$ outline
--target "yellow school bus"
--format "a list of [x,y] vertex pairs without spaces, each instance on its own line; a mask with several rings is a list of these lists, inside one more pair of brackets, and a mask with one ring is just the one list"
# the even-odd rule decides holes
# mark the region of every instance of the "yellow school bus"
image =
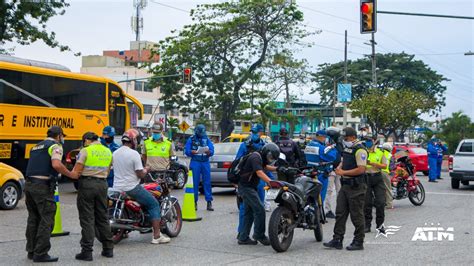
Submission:
[[108,125],[115,127],[117,135],[121,135],[125,130],[136,124],[143,114],[143,105],[133,97],[124,93],[122,89],[115,81],[105,78],[66,71],[58,65],[46,63],[42,64],[37,62],[13,58],[2,56],[0,60],[0,161],[10,165],[22,171],[26,169],[30,149],[38,142],[46,138],[46,132],[48,128],[54,125],[62,127],[66,135],[64,149],[65,153],[80,146],[81,138],[86,131],[93,131],[100,135],[104,127]]

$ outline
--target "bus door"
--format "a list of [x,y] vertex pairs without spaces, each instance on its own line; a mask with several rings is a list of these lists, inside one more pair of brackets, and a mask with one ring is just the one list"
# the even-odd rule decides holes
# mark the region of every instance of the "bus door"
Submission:
[[109,95],[108,96],[109,120],[109,124],[114,127],[117,135],[121,135],[125,132],[126,128],[126,121],[127,115],[125,98],[120,88],[113,84],[109,83],[108,88]]

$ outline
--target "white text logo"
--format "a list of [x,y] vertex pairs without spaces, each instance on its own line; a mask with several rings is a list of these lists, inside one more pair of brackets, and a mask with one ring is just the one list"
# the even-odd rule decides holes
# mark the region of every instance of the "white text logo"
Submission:
[[454,228],[452,227],[444,228],[442,226],[441,228],[439,222],[436,227],[432,222],[430,227],[427,223],[425,223],[425,227],[418,227],[415,232],[412,238],[412,241],[419,241],[417,240],[426,241],[444,241],[442,240],[454,241]]

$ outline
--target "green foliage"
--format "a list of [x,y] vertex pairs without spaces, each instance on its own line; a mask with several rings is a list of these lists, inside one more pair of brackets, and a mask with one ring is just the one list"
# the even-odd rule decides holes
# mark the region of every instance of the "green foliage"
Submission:
[[469,138],[474,138],[474,124],[468,116],[461,111],[455,112],[449,117],[443,120],[441,124],[441,134],[438,136],[441,140],[446,142],[448,146],[449,153],[453,154],[459,143],[462,139]]
[[[377,84],[376,88],[384,95],[393,90],[402,90],[409,89],[420,93],[435,99],[435,107],[432,111],[439,111],[441,107],[445,105],[445,98],[444,94],[446,87],[441,83],[447,79],[430,68],[423,61],[414,59],[414,55],[410,55],[403,53],[390,53],[386,54],[376,54],[377,66]],[[371,62],[370,57],[367,57],[348,62],[348,73],[352,75],[348,78],[348,82],[352,84],[352,97],[357,100],[363,97],[369,90],[372,86]],[[323,103],[331,103],[333,95],[333,78],[340,78],[343,74],[344,62],[340,62],[335,64],[324,64],[320,65],[317,73],[313,74],[314,80],[319,86],[312,90],[312,94],[318,92],[321,96]]]
[[419,92],[407,89],[401,90],[390,90],[386,95],[378,89],[371,89],[362,97],[355,100],[350,104],[350,108],[354,110],[354,114],[359,116],[365,114],[373,131],[382,134],[387,137],[392,134],[398,139],[398,136],[402,134],[417,121],[420,114],[425,113],[432,109],[436,102],[433,97]]
[[[47,45],[53,48],[58,48],[62,51],[71,51],[69,46],[62,45],[57,41],[55,32],[49,32],[46,28],[47,23],[51,17],[58,15],[63,15],[65,12],[65,8],[70,5],[63,0],[49,1],[18,1],[20,0],[6,1],[0,1],[0,46],[8,42],[16,42],[21,45],[28,45],[41,39]],[[0,53],[9,53],[4,49],[0,49]],[[75,54],[80,56],[80,53]]]
[[190,66],[193,70],[193,84],[183,87],[179,77],[160,80],[159,84],[162,88],[164,103],[167,108],[176,107],[185,112],[192,113],[206,111],[211,111],[219,117],[222,138],[229,136],[233,129],[233,120],[237,115],[242,102],[241,95],[244,86],[255,74],[267,58],[283,47],[296,46],[297,41],[308,34],[300,27],[304,15],[292,4],[286,1],[231,1],[212,4],[204,4],[191,11],[191,16],[194,23],[186,26],[178,32],[176,36],[169,37],[159,43],[153,53],[161,55],[161,63],[157,66],[150,66],[150,71],[156,75],[165,75],[181,73],[183,66]]
[[288,112],[280,118],[282,122],[290,124],[289,125],[289,129],[288,129],[290,137],[292,137],[295,129],[296,124],[300,121],[299,120],[297,116],[290,112]]
[[277,115],[274,111],[276,106],[274,102],[260,102],[256,107],[256,109],[259,115],[257,117],[256,122],[262,124],[264,127],[266,133],[267,126],[270,121],[275,120],[277,119]]

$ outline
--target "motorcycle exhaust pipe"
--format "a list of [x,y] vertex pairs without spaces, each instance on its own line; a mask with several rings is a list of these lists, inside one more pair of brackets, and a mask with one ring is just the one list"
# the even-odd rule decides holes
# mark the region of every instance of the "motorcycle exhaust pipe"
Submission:
[[110,227],[113,229],[131,230],[133,230],[139,231],[146,232],[150,229],[148,228],[144,228],[135,226],[131,224],[122,224],[114,222],[110,222]]

